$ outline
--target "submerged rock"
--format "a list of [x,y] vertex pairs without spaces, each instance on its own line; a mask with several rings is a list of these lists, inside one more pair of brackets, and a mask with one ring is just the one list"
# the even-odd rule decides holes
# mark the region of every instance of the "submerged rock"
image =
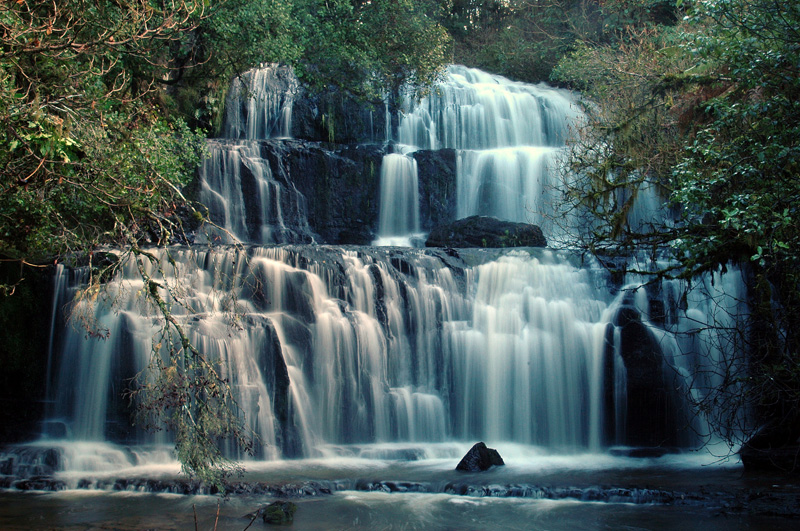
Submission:
[[613,456],[636,458],[658,458],[670,454],[681,453],[682,449],[675,447],[616,447],[609,449],[609,454]]
[[497,218],[486,216],[472,216],[451,223],[435,227],[431,232],[426,243],[426,247],[443,247],[466,248],[476,247],[485,248],[533,247],[545,247],[547,243],[540,227],[536,225],[501,220]]
[[456,470],[471,472],[475,472],[488,470],[492,466],[503,466],[504,462],[497,450],[488,447],[482,442],[478,442],[469,450],[457,465]]
[[291,502],[278,500],[259,510],[265,523],[275,525],[292,525],[294,514],[297,509],[297,505]]

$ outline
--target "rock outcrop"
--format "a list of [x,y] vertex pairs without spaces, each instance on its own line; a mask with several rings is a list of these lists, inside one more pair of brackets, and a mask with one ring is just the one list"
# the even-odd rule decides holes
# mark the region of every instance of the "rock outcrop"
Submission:
[[452,222],[456,219],[457,200],[456,149],[441,149],[439,150],[421,150],[414,152],[413,156],[417,163],[419,179],[420,217],[420,224],[423,231],[429,231],[434,227]]
[[486,248],[530,247],[545,247],[547,243],[540,227],[534,225],[500,220],[496,218],[487,216],[473,216],[432,228],[425,246],[432,247],[442,247],[465,248],[475,247]]
[[461,460],[456,467],[457,471],[474,472],[484,471],[494,466],[502,466],[505,464],[502,458],[496,449],[488,448],[484,442],[478,442],[469,450]]
[[668,363],[660,344],[636,307],[634,301],[634,293],[627,293],[612,323],[620,329],[620,352],[626,371],[627,406],[625,431],[626,437],[624,444],[636,447],[685,447],[688,441],[687,426],[691,425],[692,419],[688,418],[685,403],[685,381],[678,371]]
[[259,510],[263,520],[266,524],[279,525],[292,525],[294,516],[298,506],[295,503],[286,501],[276,501]]

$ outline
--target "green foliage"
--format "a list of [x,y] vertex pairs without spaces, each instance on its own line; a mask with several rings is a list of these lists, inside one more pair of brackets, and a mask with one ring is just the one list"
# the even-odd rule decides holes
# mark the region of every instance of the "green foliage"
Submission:
[[305,30],[299,37],[304,50],[302,60],[293,63],[298,74],[311,87],[324,88],[329,85],[339,86],[362,98],[377,99],[388,93],[396,92],[403,84],[408,83],[422,87],[435,81],[449,58],[449,37],[444,28],[437,23],[435,16],[439,8],[433,0],[375,0],[368,2],[344,0],[327,1],[309,0],[297,0],[296,16]]
[[561,59],[583,45],[614,45],[625,41],[632,28],[639,30],[674,24],[679,20],[680,11],[673,0],[510,0],[506,1],[484,0],[454,1],[441,22],[456,39],[454,62],[477,67],[525,81],[536,82],[550,79],[552,70]]
[[520,0],[505,2],[493,0],[465,0],[455,1],[442,22],[456,39],[454,58],[456,63],[479,68],[525,81],[539,81],[548,79],[550,70],[560,57],[572,47],[578,36],[588,30],[585,24],[594,25],[580,8],[585,4],[572,0],[555,0],[548,2],[536,2]]
[[178,189],[190,179],[199,160],[200,136],[188,130],[180,120],[162,118],[155,83],[171,73],[161,45],[180,40],[180,29],[192,29],[201,9],[188,2],[182,10],[170,13],[146,2],[124,9],[115,2],[88,2],[77,0],[56,3],[20,2],[4,4],[0,11],[2,30],[0,64],[0,184],[0,256],[33,262],[106,243],[119,243],[148,237],[160,242],[173,239],[178,221],[173,215],[180,196]]
[[188,122],[213,131],[218,131],[225,91],[231,78],[263,63],[280,63],[292,66],[305,85],[321,91],[334,85],[362,99],[379,99],[406,83],[428,85],[435,80],[450,57],[450,37],[437,20],[441,7],[436,0],[374,0],[367,2],[355,0],[289,0],[278,2],[267,0],[224,0],[216,2],[210,16],[204,17],[179,49],[175,62],[181,66],[169,95]]
[[727,258],[751,265],[754,278],[752,289],[752,341],[748,347],[754,362],[752,374],[753,402],[764,419],[775,424],[797,425],[797,411],[800,404],[800,340],[795,327],[800,317],[800,131],[800,6],[792,0],[721,0],[699,4],[695,21],[716,30],[698,36],[691,47],[700,66],[716,71],[725,91],[704,103],[705,119],[675,170],[677,185],[674,200],[686,205],[686,226],[693,227],[675,244],[690,274],[707,269]]
[[676,101],[681,97],[677,88],[663,86],[663,79],[680,73],[693,66],[690,55],[682,51],[680,44],[686,35],[683,27],[629,29],[617,44],[597,45],[583,44],[558,64],[552,73],[559,81],[583,89],[583,94],[593,103],[586,106],[587,123],[572,150],[569,170],[578,179],[571,179],[567,188],[568,198],[581,211],[588,211],[603,222],[593,230],[584,234],[590,238],[587,244],[597,251],[611,252],[624,251],[631,245],[645,243],[659,245],[664,241],[661,232],[641,233],[641,227],[631,227],[627,222],[628,215],[641,190],[655,186],[665,198],[672,189],[671,171],[682,153],[685,138],[676,113]]
[[800,18],[800,7],[790,1],[721,1],[710,3],[698,15],[698,22],[710,19],[716,21],[714,34],[699,36],[695,41],[693,51],[701,63],[715,66],[720,72],[720,82],[728,87],[725,92],[703,104],[706,118],[675,172],[678,183],[675,200],[688,205],[687,214],[692,221],[702,218],[724,236],[715,244],[691,240],[681,242],[698,255],[698,266],[704,262],[703,257],[718,254],[726,247],[734,249],[744,258],[768,268],[800,265],[800,234],[797,202],[800,198],[800,143],[800,33],[797,28]]

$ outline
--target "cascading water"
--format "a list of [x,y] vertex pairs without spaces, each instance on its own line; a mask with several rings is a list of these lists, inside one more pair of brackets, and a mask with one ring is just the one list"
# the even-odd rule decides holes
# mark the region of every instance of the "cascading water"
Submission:
[[[521,252],[474,268],[434,251],[346,251],[333,248],[269,248],[172,251],[173,266],[164,255],[162,267],[172,275],[165,282],[181,286],[187,310],[173,309],[190,331],[191,340],[212,359],[219,360],[260,443],[259,458],[317,455],[331,445],[400,441],[429,442],[490,438],[557,448],[599,448],[601,444],[601,396],[604,323],[599,320],[609,298],[595,287],[597,271],[576,268],[562,257],[543,250],[537,258]],[[141,280],[132,265],[90,309],[98,323],[110,331],[109,341],[87,341],[77,329],[62,344],[58,413],[76,440],[156,442],[143,433],[120,435],[115,426],[125,420],[108,404],[115,391],[108,385],[128,379],[146,367],[160,325],[156,315],[140,305]],[[230,326],[231,311],[223,301],[236,297],[236,327]],[[471,260],[487,260],[491,257],[476,251]],[[288,404],[288,413],[277,408],[277,403]]]
[[543,85],[536,86],[512,81],[502,77],[459,66],[451,66],[445,81],[439,84],[421,102],[408,101],[398,130],[398,143],[425,149],[454,148],[458,150],[457,217],[463,218],[474,215],[487,215],[510,221],[540,224],[548,237],[556,229],[551,222],[556,213],[551,195],[559,184],[559,157],[582,116],[571,93]]
[[299,83],[291,68],[277,65],[268,65],[249,71],[234,79],[228,97],[226,108],[224,134],[225,138],[255,140],[269,138],[291,137],[292,106],[299,89]]
[[[177,248],[160,255],[166,283],[180,288],[184,303],[173,305],[173,313],[187,329],[192,342],[220,364],[221,373],[230,380],[250,429],[259,436],[255,459],[353,454],[374,455],[376,444],[405,443],[428,449],[443,443],[469,444],[479,439],[566,452],[597,451],[614,444],[640,443],[630,425],[640,421],[632,394],[650,386],[676,393],[674,375],[694,374],[703,361],[682,355],[687,352],[723,360],[726,350],[707,324],[715,318],[704,298],[686,294],[686,285],[663,283],[661,318],[641,278],[628,278],[621,292],[600,266],[554,251],[423,250],[289,245],[285,246]],[[513,220],[538,221],[530,212],[547,213],[553,169],[572,125],[581,119],[564,91],[521,84],[463,67],[451,67],[447,81],[416,106],[407,109],[399,128],[400,152],[384,157],[380,236],[397,237],[419,230],[417,174],[413,148],[458,148],[458,215],[490,214]],[[162,324],[158,314],[141,301],[142,279],[130,263],[101,296],[78,303],[84,315],[92,315],[110,335],[106,340],[88,339],[80,329],[68,328],[53,344],[54,405],[47,419],[71,450],[91,454],[91,463],[112,455],[105,467],[118,468],[119,451],[91,444],[109,442],[133,445],[138,462],[163,459],[163,451],[141,453],[139,449],[170,442],[168,433],[153,434],[129,427],[129,413],[119,395],[128,379],[147,367],[153,344]],[[281,123],[288,95],[282,104],[262,96],[270,110],[261,112],[234,98],[227,139],[209,141],[210,156],[201,169],[201,198],[225,232],[210,235],[212,240],[262,243],[308,241],[303,197],[290,182],[274,177],[255,137],[286,132]],[[664,357],[646,367],[630,355],[653,346]],[[735,293],[721,314],[741,315],[741,293]],[[639,384],[642,369],[658,368],[658,378]],[[78,275],[61,292],[67,299],[82,283]],[[657,433],[660,437],[686,420],[675,417]],[[633,344],[628,328],[638,330],[642,344]],[[689,446],[696,441],[675,439],[674,445]],[[636,325],[628,327],[619,322],[622,314]],[[238,96],[259,94],[256,85]],[[741,286],[734,281],[725,293],[734,293]],[[670,398],[669,407],[684,408],[684,404]],[[272,78],[252,73],[250,82]],[[231,456],[241,458],[238,448],[227,448]]]
[[209,154],[202,163],[200,169],[200,200],[209,210],[210,217],[223,229],[209,231],[211,241],[219,243],[248,242],[267,244],[306,241],[310,239],[304,197],[289,183],[281,183],[273,177],[269,164],[263,159],[257,142],[242,141],[208,140],[207,145]]
[[209,210],[210,218],[223,230],[212,230],[208,235],[211,241],[220,243],[249,242],[266,244],[307,242],[313,240],[307,221],[305,199],[291,182],[280,181],[274,177],[268,161],[263,158],[259,140],[274,138],[286,138],[291,136],[292,105],[299,88],[297,79],[290,68],[271,65],[249,71],[234,80],[227,100],[224,131],[225,139],[208,140],[207,145],[209,154],[200,167],[200,200]]
[[[483,439],[538,446],[559,451],[596,451],[609,444],[626,443],[626,376],[620,353],[619,329],[609,324],[621,301],[632,293],[650,334],[657,338],[669,367],[682,369],[681,351],[670,334],[650,322],[648,302],[634,286],[614,298],[605,288],[604,270],[573,265],[568,256],[549,251],[508,253],[499,257],[494,251],[461,251],[461,260],[435,251],[302,247],[175,249],[160,265],[168,274],[165,283],[181,287],[185,306],[173,305],[173,312],[188,330],[191,340],[211,359],[220,361],[222,374],[230,379],[251,430],[258,435],[257,459],[325,455],[342,452],[342,445],[365,445],[390,442],[437,443]],[[123,382],[147,367],[153,343],[162,326],[156,312],[141,303],[142,280],[131,264],[96,301],[80,301],[81,310],[110,332],[108,340],[88,340],[80,329],[69,329],[58,349],[60,362],[55,395],[58,406],[49,420],[64,425],[71,441],[152,444],[169,442],[163,433],[156,435],[130,429],[119,395]],[[674,286],[667,285],[665,298],[678,296]],[[691,326],[675,315],[673,328]],[[689,313],[697,318],[703,310],[696,302]],[[66,293],[81,285],[79,280]]]
[[421,240],[419,206],[419,188],[417,163],[411,156],[397,153],[384,156],[381,168],[381,178],[380,217],[378,238],[373,245],[413,246],[411,240],[415,237]]
[[521,146],[542,146],[559,147],[564,145],[571,135],[570,129],[581,115],[569,92],[542,85],[538,86],[512,81],[500,76],[461,66],[450,66],[446,80],[434,87],[429,95],[418,103],[408,102],[398,130],[398,142],[424,149],[436,149],[447,148],[479,150]]

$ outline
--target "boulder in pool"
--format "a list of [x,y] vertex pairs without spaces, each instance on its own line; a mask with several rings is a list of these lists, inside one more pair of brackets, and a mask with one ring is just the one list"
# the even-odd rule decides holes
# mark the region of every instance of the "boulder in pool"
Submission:
[[503,466],[504,462],[497,450],[487,447],[484,442],[478,442],[469,450],[457,465],[456,470],[468,472],[476,472],[488,470],[491,466]]

